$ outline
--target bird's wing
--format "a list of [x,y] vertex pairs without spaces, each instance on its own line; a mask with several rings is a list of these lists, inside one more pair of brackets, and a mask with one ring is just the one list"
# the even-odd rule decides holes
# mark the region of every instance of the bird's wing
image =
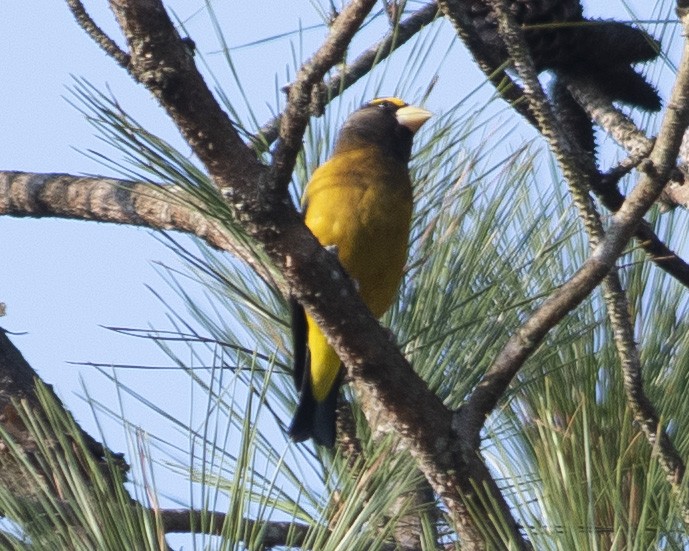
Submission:
[[291,325],[293,341],[293,376],[296,387],[299,391],[302,387],[303,376],[306,372],[307,352],[307,330],[306,315],[303,306],[296,301],[297,300],[290,296],[289,303],[291,314]]

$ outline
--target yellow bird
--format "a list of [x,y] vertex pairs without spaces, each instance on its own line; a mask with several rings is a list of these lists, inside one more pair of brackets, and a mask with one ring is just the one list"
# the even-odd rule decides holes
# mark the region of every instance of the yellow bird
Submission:
[[[339,133],[332,157],[315,171],[305,190],[302,201],[305,223],[322,245],[336,250],[340,263],[357,285],[362,299],[376,317],[382,316],[395,300],[407,255],[412,209],[412,187],[408,171],[413,135],[431,116],[430,112],[407,104],[397,97],[375,99],[350,115]],[[302,306],[292,301],[292,324],[294,343],[294,379],[301,396],[288,434],[298,443],[312,437],[316,443],[330,447],[334,445],[336,433],[336,410],[342,371],[340,360],[313,319],[305,313]]]

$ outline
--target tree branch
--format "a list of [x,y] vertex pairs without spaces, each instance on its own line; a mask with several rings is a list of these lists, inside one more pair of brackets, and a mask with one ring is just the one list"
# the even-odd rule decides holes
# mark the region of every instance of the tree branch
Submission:
[[[628,302],[615,267],[603,278],[604,298],[618,353],[629,404],[635,418],[640,423],[645,434],[653,446],[658,445],[661,466],[665,470],[675,492],[679,495],[681,488],[680,484],[684,471],[684,464],[663,428],[652,404],[645,394],[642,386],[641,369]],[[536,117],[543,126],[541,130],[548,138],[565,175],[569,174],[567,180],[577,205],[586,219],[588,204],[583,205],[576,199],[587,192],[588,176],[592,171],[579,171],[580,164],[563,145],[564,136],[549,108],[545,95],[541,91],[537,76],[518,28],[504,5],[504,0],[493,0],[493,5],[499,17],[499,26],[520,77],[525,81],[525,90],[531,109],[537,112]],[[604,237],[602,225],[597,216],[586,226],[591,243],[595,245]],[[685,518],[688,510],[685,499],[680,499],[680,506]]]
[[[469,10],[469,3],[458,0],[439,0],[438,4],[441,10],[450,20],[482,70],[507,102],[532,125],[538,129],[539,125],[528,108],[524,98],[523,90],[510,79],[496,58],[494,49],[485,44],[474,28]],[[569,90],[595,121],[614,136],[623,145],[634,153],[630,162],[635,166],[647,155],[653,144],[630,120],[612,106],[609,99],[603,97],[597,88],[583,78],[576,78],[571,75],[558,75],[568,86]],[[687,287],[689,287],[689,264],[682,259],[662,242],[646,222],[641,222],[636,237],[652,261]],[[668,186],[661,197],[662,201],[672,204],[680,204],[689,207],[689,195],[682,186]],[[604,190],[599,186],[592,186],[608,209],[616,211],[624,200],[624,196],[615,189]],[[684,181],[677,173],[673,171],[673,179]]]
[[[319,107],[323,107],[369,72],[376,65],[391,55],[394,51],[405,43],[436,17],[438,10],[436,2],[429,2],[400,23],[393,29],[380,41],[367,49],[336,75],[324,83],[319,100]],[[256,143],[271,144],[279,137],[281,114],[263,125],[253,140]],[[294,85],[290,84],[288,90]]]
[[643,176],[619,210],[613,217],[609,230],[574,276],[547,299],[508,341],[479,385],[469,399],[462,412],[465,421],[476,431],[480,430],[488,413],[493,410],[498,400],[527,358],[538,346],[549,329],[561,320],[569,311],[575,307],[598,285],[613,267],[616,260],[646,212],[658,198],[673,169],[683,134],[689,121],[689,103],[686,96],[689,85],[689,71],[682,65],[673,89],[673,98],[667,111],[657,140],[647,162],[642,164]]
[[[630,118],[610,104],[609,100],[602,96],[594,84],[582,77],[567,76],[562,78],[569,91],[578,103],[595,122],[618,142],[631,155],[624,162],[625,167],[629,169],[636,167],[646,158],[653,147],[654,140],[647,137],[635,124]],[[660,199],[661,205],[666,209],[680,206],[689,210],[689,205],[687,171],[681,168],[686,164],[687,156],[680,150],[681,165],[672,171],[670,185],[665,188]],[[623,201],[624,196],[617,192]],[[609,198],[603,195],[603,201]],[[688,282],[682,282],[688,287]]]
[[[112,0],[112,5],[131,49],[131,73],[157,97],[206,167],[217,187],[223,191],[235,216],[249,234],[260,243],[283,275],[296,299],[304,305],[322,329],[350,372],[385,411],[386,418],[415,458],[434,490],[444,501],[466,549],[483,549],[490,543],[512,541],[519,547],[524,547],[518,527],[497,485],[479,457],[458,446],[450,412],[415,373],[361,300],[353,285],[334,257],[323,249],[304,225],[283,187],[275,185],[268,172],[240,141],[233,127],[204,84],[160,3],[154,0]],[[490,535],[480,531],[469,510],[478,512],[482,519],[496,519]],[[495,510],[487,510],[487,503],[494,503]]]
[[496,61],[495,56],[496,52],[482,40],[472,24],[469,3],[463,0],[438,0],[438,7],[451,22],[480,68],[502,97],[511,107],[533,125],[536,126],[536,122],[526,105],[522,88],[512,80],[505,70],[506,65]]
[[593,82],[583,77],[575,77],[570,75],[561,78],[573,96],[595,122],[608,133],[635,159],[639,162],[649,154],[653,146],[653,140],[648,139],[644,133],[638,128],[631,119],[611,104],[610,100],[602,95]]
[[289,89],[287,106],[281,117],[280,128],[280,140],[273,154],[272,175],[280,193],[285,193],[293,171],[297,155],[302,146],[302,139],[308,122],[313,90],[321,84],[325,73],[342,59],[354,35],[358,30],[375,3],[375,0],[351,0],[337,17],[331,27],[328,37],[316,53],[303,65]]
[[88,13],[80,0],[66,0],[68,6],[80,27],[110,56],[122,67],[127,69],[131,58],[117,46],[116,42],[109,37],[95,22]]
[[78,220],[91,220],[139,226],[160,230],[174,230],[192,234],[203,240],[211,247],[231,253],[245,262],[269,284],[279,286],[268,268],[257,258],[254,246],[239,236],[231,234],[221,222],[212,218],[204,209],[199,199],[182,187],[172,185],[166,186],[108,178],[92,178],[61,174],[40,174],[6,171],[0,171],[0,214],[21,217],[54,217]]
[[[133,78],[147,88],[166,110],[200,160],[207,168],[213,180],[230,201],[242,194],[243,199],[250,201],[248,209],[265,194],[261,187],[268,182],[268,172],[241,138],[228,116],[220,107],[195,66],[191,53],[176,31],[161,2],[154,0],[111,0],[110,4],[128,43],[131,58],[128,69]],[[225,154],[218,155],[219,150]]]
[[686,468],[683,460],[662,425],[654,406],[646,394],[643,387],[642,367],[635,339],[633,322],[630,318],[630,307],[615,268],[604,280],[604,295],[621,366],[627,403],[633,415],[652,447],[677,499],[684,524],[689,527],[689,505],[682,483]]
[[[223,527],[227,515],[223,513],[200,510],[176,509],[152,509],[148,511],[153,518],[158,517],[162,520],[165,533],[179,532],[184,533],[202,533],[219,535],[223,534]],[[298,523],[269,521],[257,521],[245,518],[242,523],[245,528],[245,533],[250,535],[262,532],[261,544],[264,549],[279,546],[300,547],[305,550],[312,547],[304,545],[309,529],[307,525]]]
[[[39,378],[7,336],[7,332],[0,327],[0,425],[22,452],[36,467],[49,488],[54,481],[52,473],[43,469],[46,465],[39,456],[34,435],[22,420],[22,414],[17,407],[18,403],[43,419],[44,415],[37,392],[36,384]],[[129,467],[125,462],[122,454],[111,452],[75,424],[79,431],[79,435],[91,455],[91,459],[102,468],[102,473],[110,484],[120,484]],[[11,488],[14,495],[27,499],[33,499],[36,491],[34,479],[28,478],[21,462],[12,462],[7,456],[8,442],[0,441],[0,459],[2,463],[0,470],[0,481],[6,488]],[[118,469],[122,479],[114,481],[107,457],[111,458]],[[61,401],[52,391],[52,387],[46,386],[52,400],[64,409]],[[88,469],[84,469],[83,474],[88,476]],[[56,496],[59,490],[55,488]]]

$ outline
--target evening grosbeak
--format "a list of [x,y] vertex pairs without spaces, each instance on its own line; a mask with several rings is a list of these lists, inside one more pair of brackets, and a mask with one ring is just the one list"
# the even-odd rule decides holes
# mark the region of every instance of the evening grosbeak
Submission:
[[[305,189],[302,201],[305,223],[322,245],[335,251],[342,266],[356,283],[361,298],[376,317],[382,316],[394,302],[406,263],[412,210],[412,186],[408,170],[413,136],[432,114],[428,111],[408,105],[397,97],[375,99],[351,114],[341,129],[331,158],[316,169]],[[296,301],[292,301],[292,326],[294,342],[294,378],[299,394],[299,402],[288,433],[297,443],[312,437],[316,443],[330,447],[334,445],[336,433],[336,411],[342,372],[341,361],[315,322]]]

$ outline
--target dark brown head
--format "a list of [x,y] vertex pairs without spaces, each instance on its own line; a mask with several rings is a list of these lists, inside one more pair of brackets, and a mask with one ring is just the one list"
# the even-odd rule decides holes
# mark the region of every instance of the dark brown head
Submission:
[[335,147],[335,154],[365,147],[377,147],[398,160],[407,163],[410,157],[413,135],[431,116],[430,112],[421,108],[410,106],[398,98],[386,97],[373,100],[350,115],[345,122],[339,134]]

